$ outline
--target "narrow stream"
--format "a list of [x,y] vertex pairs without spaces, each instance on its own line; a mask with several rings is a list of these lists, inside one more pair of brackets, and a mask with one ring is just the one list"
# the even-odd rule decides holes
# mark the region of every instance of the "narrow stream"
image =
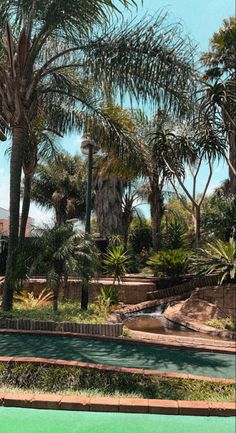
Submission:
[[124,319],[124,325],[131,330],[135,330],[145,332],[159,334],[171,335],[189,337],[211,339],[216,339],[216,337],[207,334],[194,331],[184,326],[180,325],[165,318],[164,314],[163,314],[168,305],[166,304],[155,307],[150,308],[136,313],[132,313]]

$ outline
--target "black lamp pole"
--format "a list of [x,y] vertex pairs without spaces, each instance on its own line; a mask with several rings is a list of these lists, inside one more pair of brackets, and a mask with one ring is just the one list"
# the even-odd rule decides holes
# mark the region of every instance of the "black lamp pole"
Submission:
[[88,148],[88,165],[87,180],[87,184],[86,203],[86,217],[85,228],[85,232],[89,234],[91,233],[91,207],[92,187],[92,179],[93,159],[93,143],[89,141]]

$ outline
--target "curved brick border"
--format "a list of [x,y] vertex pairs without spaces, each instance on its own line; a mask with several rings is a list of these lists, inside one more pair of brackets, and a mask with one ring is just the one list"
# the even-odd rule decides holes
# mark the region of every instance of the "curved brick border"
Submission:
[[88,368],[96,370],[100,370],[118,373],[131,374],[137,374],[147,376],[154,376],[162,378],[171,379],[187,379],[198,380],[208,382],[228,384],[234,384],[236,380],[232,379],[218,378],[203,376],[172,372],[161,372],[157,370],[148,370],[136,368],[121,367],[111,366],[103,364],[97,364],[75,361],[57,360],[44,358],[28,357],[0,357],[0,362],[3,363],[10,363],[10,362],[22,364],[25,363],[31,363],[47,365],[57,366]]
[[235,404],[231,403],[192,401],[184,401],[149,399],[133,398],[95,397],[69,396],[46,394],[12,394],[4,393],[0,395],[0,406],[9,407],[15,407],[41,409],[68,410],[85,411],[141,413],[166,414],[204,416],[235,416]]
[[40,320],[24,319],[11,319],[7,318],[1,319],[0,317],[0,328],[3,329],[28,330],[29,331],[52,331],[56,332],[85,334],[96,335],[112,336],[117,337],[123,334],[123,323],[114,323],[94,324],[88,323],[66,322],[60,322]]
[[67,332],[49,331],[32,331],[22,330],[4,329],[0,329],[0,334],[8,334],[31,335],[40,335],[60,337],[78,338],[89,339],[96,339],[119,342],[119,343],[144,344],[154,346],[158,346],[174,348],[191,350],[196,351],[200,351],[225,353],[229,353],[236,354],[236,348],[234,347],[211,345],[203,344],[191,337],[191,341],[195,345],[188,345],[186,341],[182,342],[179,341],[173,342],[173,335],[169,342],[165,335],[165,342],[157,335],[157,339],[153,341],[142,337],[142,339],[134,337],[113,337],[101,335],[85,334],[71,333]]

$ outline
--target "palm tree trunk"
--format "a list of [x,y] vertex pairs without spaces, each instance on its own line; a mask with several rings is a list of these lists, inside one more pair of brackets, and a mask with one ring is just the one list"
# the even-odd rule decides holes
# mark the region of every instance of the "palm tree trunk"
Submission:
[[95,204],[95,209],[96,213],[99,232],[102,237],[108,237],[114,235],[122,235],[122,204],[123,182],[119,178],[115,177],[103,178],[99,176],[96,178],[95,189],[96,193]]
[[229,150],[229,160],[230,164],[229,169],[229,176],[230,190],[231,194],[232,194],[236,195],[236,178],[235,174],[231,168],[232,166],[236,171],[236,135],[234,130],[228,132]]
[[81,303],[81,309],[83,310],[87,310],[88,304],[88,296],[89,284],[88,280],[84,279],[82,279]]
[[21,219],[20,232],[20,242],[23,242],[25,239],[25,235],[28,217],[29,215],[30,202],[31,196],[32,177],[31,175],[25,174],[24,183],[24,191],[22,209]]
[[19,221],[20,194],[21,178],[24,142],[26,142],[27,131],[26,127],[22,126],[14,126],[13,131],[12,148],[10,166],[11,177],[10,178],[10,212],[9,231],[8,252],[4,287],[3,294],[3,302],[2,304],[4,311],[8,311],[12,309],[13,302],[14,282],[12,279],[12,273],[14,254],[18,243]]
[[53,297],[52,302],[53,306],[53,310],[55,313],[58,309],[58,298],[59,290],[58,286],[57,286],[53,288]]
[[161,243],[161,221],[163,214],[164,210],[162,192],[159,187],[155,184],[156,185],[151,185],[151,193],[149,198],[150,204],[151,221],[152,231],[152,240],[153,248],[156,250],[160,249]]

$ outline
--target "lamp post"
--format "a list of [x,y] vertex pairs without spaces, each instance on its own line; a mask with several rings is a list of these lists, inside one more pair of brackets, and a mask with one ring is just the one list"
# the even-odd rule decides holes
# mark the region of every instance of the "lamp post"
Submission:
[[7,138],[4,132],[4,129],[9,129],[9,127],[5,119],[0,115],[0,141],[6,141]]
[[88,156],[88,162],[87,183],[86,204],[86,213],[85,228],[85,232],[89,234],[91,233],[91,215],[92,199],[91,201],[92,193],[92,180],[93,158],[93,154],[95,151],[96,142],[93,140],[88,136],[83,136],[81,139],[81,150],[83,154]]

